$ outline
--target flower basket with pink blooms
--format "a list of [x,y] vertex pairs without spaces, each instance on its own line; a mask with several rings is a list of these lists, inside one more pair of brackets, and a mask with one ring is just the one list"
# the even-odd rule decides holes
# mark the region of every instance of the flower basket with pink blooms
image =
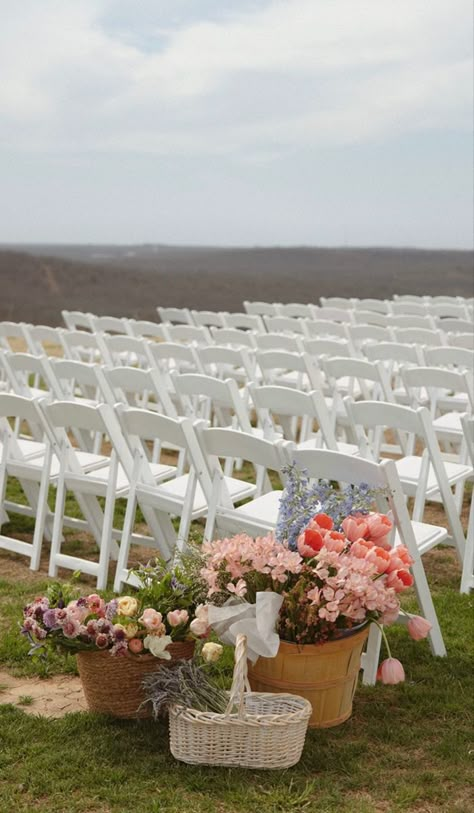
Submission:
[[203,603],[198,603],[202,590],[198,582],[181,568],[168,571],[158,562],[153,565],[140,566],[134,573],[139,588],[130,590],[130,595],[124,595],[108,600],[96,593],[79,596],[72,585],[52,584],[44,596],[37,597],[24,608],[21,632],[31,643],[30,655],[45,657],[48,648],[54,648],[64,653],[77,654],[77,664],[88,706],[92,710],[124,717],[150,716],[150,709],[141,706],[145,698],[141,687],[144,677],[167,663],[184,658],[193,658],[195,639],[205,637],[208,631],[207,608]]
[[[311,487],[305,473],[289,466],[288,480],[275,535],[254,539],[244,534],[203,544],[204,563],[201,574],[207,584],[210,622],[224,642],[230,642],[237,632],[247,632],[255,663],[248,672],[251,685],[255,691],[292,691],[307,697],[314,704],[310,726],[327,726],[339,724],[350,715],[360,666],[360,659],[370,623],[378,624],[383,633],[389,657],[379,668],[379,678],[386,683],[396,683],[405,679],[402,664],[392,657],[383,627],[394,622],[401,612],[399,595],[413,584],[410,568],[412,560],[405,546],[392,547],[392,523],[389,516],[371,510],[377,495],[365,485],[340,492],[326,482]],[[408,630],[415,639],[427,636],[431,624],[415,615],[408,620]],[[270,612],[259,614],[259,607],[270,607],[268,592],[277,595]],[[266,630],[260,638],[258,630]]]

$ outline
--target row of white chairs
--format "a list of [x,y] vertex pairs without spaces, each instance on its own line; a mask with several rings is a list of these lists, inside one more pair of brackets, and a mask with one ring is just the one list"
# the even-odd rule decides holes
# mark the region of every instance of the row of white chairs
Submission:
[[[453,501],[450,485],[473,476],[473,419],[462,419],[472,462],[450,478],[442,460],[427,410],[369,401],[358,404],[350,399],[345,401],[359,445],[359,454],[347,455],[281,440],[268,440],[234,429],[209,427],[208,423],[187,418],[169,418],[151,411],[120,405],[89,405],[0,394],[1,461],[0,484],[4,496],[8,477],[18,478],[28,499],[31,513],[36,517],[33,543],[0,535],[0,547],[29,556],[32,568],[38,568],[43,536],[51,540],[49,575],[56,576],[58,567],[79,569],[96,577],[99,588],[106,585],[110,558],[117,559],[115,588],[118,592],[129,579],[129,559],[131,544],[156,546],[167,561],[184,548],[192,520],[203,517],[206,521],[205,537],[240,532],[263,534],[275,528],[281,490],[273,490],[264,474],[275,470],[284,485],[284,466],[293,460],[315,477],[357,484],[366,482],[381,489],[378,498],[392,509],[397,530],[396,544],[404,542],[412,553],[417,595],[424,614],[432,622],[431,645],[438,656],[446,652],[420,557],[434,546],[448,541],[448,529],[423,523],[420,493],[429,498],[436,490],[442,494],[450,528],[463,563],[463,590],[472,588],[472,537],[466,545]],[[410,454],[398,461],[383,459],[369,431],[390,426],[408,437],[422,439],[426,450],[418,460],[417,474],[405,467]],[[99,546],[99,561],[62,552],[62,528],[70,524],[74,527],[87,527]],[[172,444],[183,451],[188,461],[187,473],[180,473],[174,465],[151,462],[148,452],[149,441]],[[112,452],[87,455],[71,443],[69,432],[98,434],[110,440]],[[8,419],[38,428],[42,436],[37,451],[25,455]],[[219,460],[233,461],[240,456],[252,463],[257,473],[253,483],[225,474]],[[73,491],[85,520],[64,517],[66,491]],[[122,532],[113,528],[115,500],[121,497],[128,499]],[[134,533],[134,523],[137,506],[142,510],[152,538]],[[264,403],[273,405],[285,395],[274,389],[260,394]],[[57,487],[54,509],[48,505],[49,485]],[[406,496],[415,496],[414,517],[408,515]],[[3,500],[3,523],[16,507]],[[369,683],[375,678],[375,662],[369,658],[367,665]],[[179,531],[175,531],[171,517],[180,516]],[[314,404],[315,393],[299,394]],[[103,509],[97,499],[105,498]]]

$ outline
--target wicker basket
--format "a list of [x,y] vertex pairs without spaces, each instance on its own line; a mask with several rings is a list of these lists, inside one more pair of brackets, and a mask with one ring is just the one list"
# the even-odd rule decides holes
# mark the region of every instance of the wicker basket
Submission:
[[143,680],[146,675],[179,659],[189,659],[193,657],[195,644],[193,640],[172,643],[166,648],[171,655],[171,660],[163,660],[150,654],[134,655],[128,652],[123,656],[112,656],[108,650],[100,651],[86,651],[77,653],[77,665],[88,707],[92,711],[111,715],[122,718],[147,718],[152,716],[151,704],[141,705],[146,699],[141,686]]
[[247,678],[247,649],[245,636],[239,635],[236,642],[234,675],[226,712],[222,714],[174,706],[169,711],[171,753],[176,759],[191,764],[216,765],[260,769],[283,769],[296,764],[301,756],[312,705],[302,697],[289,694],[251,693]]

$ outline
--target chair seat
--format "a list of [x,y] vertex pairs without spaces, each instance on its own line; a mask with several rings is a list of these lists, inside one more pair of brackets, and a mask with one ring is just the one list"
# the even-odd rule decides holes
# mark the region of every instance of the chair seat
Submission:
[[[430,525],[430,524],[413,521],[411,521],[418,549],[421,555],[442,542],[446,540],[448,536],[448,532],[446,528],[439,526]],[[401,541],[398,531],[396,531],[395,538],[395,546],[400,545]]]
[[[253,495],[256,489],[255,485],[236,478],[224,477],[224,481],[233,503],[237,502]],[[160,493],[167,494],[181,503],[184,499],[189,480],[189,475],[185,474],[180,476],[160,485]],[[199,483],[197,483],[195,493],[192,512],[194,518],[201,516],[207,512],[208,506],[204,493]]]
[[[43,456],[45,452],[45,444],[41,442],[20,437],[17,440],[18,445],[25,459],[28,460],[35,457]],[[1,443],[0,446],[1,449]]]
[[463,436],[463,431],[461,421],[461,412],[449,412],[433,420],[433,427],[438,434],[445,434],[453,437],[453,439],[461,439]]
[[[337,450],[342,453],[356,456],[360,454],[360,450],[357,445],[343,442],[337,440]],[[318,443],[316,438],[312,438],[296,445],[298,450],[323,448]]]
[[[156,481],[158,482],[169,477],[172,477],[176,470],[174,466],[156,463],[157,464],[150,464],[150,468]],[[124,491],[129,489],[129,480],[121,464],[119,463],[117,473],[117,491]],[[87,473],[95,479],[106,482],[108,478],[110,470],[110,466],[108,465],[104,467]]]
[[269,523],[273,528],[276,524],[280,506],[280,502],[283,492],[280,490],[273,490],[237,508],[236,513],[264,523]]
[[[395,462],[401,483],[405,487],[408,494],[414,494],[418,488],[421,472],[422,458],[415,456],[407,456]],[[444,465],[449,484],[453,485],[458,482],[469,478],[472,474],[472,467],[457,463],[445,462]],[[427,494],[436,494],[439,490],[435,472],[430,463],[428,478],[427,489]]]

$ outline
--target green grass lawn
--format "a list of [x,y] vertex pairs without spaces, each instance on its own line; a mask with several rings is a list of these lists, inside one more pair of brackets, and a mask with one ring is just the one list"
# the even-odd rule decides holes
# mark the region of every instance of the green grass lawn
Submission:
[[[191,767],[176,762],[169,752],[166,723],[122,721],[87,713],[75,713],[54,721],[28,714],[28,701],[16,706],[2,705],[0,684],[0,813],[200,813],[373,813],[412,811],[418,813],[468,813],[473,809],[474,757],[473,709],[474,687],[473,596],[459,595],[460,570],[451,548],[429,552],[424,561],[448,651],[447,659],[432,658],[427,641],[413,642],[402,627],[388,630],[394,655],[404,662],[407,679],[401,686],[358,687],[352,719],[334,729],[309,731],[301,762],[290,770],[269,772],[232,769]],[[39,574],[31,574],[24,559],[0,551],[0,668],[16,675],[46,674],[44,666],[28,658],[26,642],[17,634],[22,605],[43,590],[47,583],[47,550]],[[75,661],[52,657],[48,665],[48,673],[75,672]],[[27,536],[33,531],[30,519],[12,517],[12,526]],[[69,544],[78,549],[90,542],[70,536]],[[403,600],[407,609],[416,608],[413,594]],[[228,652],[226,671],[230,675]]]

